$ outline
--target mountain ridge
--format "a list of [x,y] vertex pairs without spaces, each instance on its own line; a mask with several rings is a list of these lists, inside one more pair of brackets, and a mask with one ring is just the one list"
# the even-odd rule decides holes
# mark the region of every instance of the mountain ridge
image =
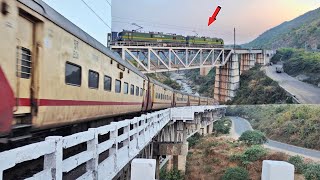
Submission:
[[297,48],[307,48],[315,50],[316,49],[320,49],[320,8],[316,9],[308,12],[292,20],[284,22],[266,31],[254,40],[246,44],[241,45],[247,48],[264,48],[275,49],[284,47]]

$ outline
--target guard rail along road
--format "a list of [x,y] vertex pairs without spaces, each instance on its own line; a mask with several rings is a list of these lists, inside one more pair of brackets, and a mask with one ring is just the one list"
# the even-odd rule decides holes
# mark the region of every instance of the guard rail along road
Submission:
[[[181,116],[189,114],[192,117],[195,112],[203,112],[207,110],[213,110],[218,108],[222,108],[225,106],[200,106],[196,107],[172,108],[151,113],[128,120],[118,122],[114,122],[109,125],[90,129],[87,131],[64,137],[58,136],[48,137],[43,141],[0,153],[0,180],[2,180],[4,171],[11,168],[20,163],[36,159],[43,156],[44,157],[43,170],[33,175],[27,180],[48,179],[62,180],[63,173],[67,173],[85,163],[86,165],[86,172],[77,179],[103,179],[107,180],[111,179],[127,164],[135,157],[136,157],[143,148],[151,142],[153,137],[157,135],[161,129],[165,127],[168,122],[176,120]],[[87,150],[74,155],[66,159],[63,159],[63,150],[83,143],[87,143]],[[99,163],[99,154],[109,151],[109,155],[106,159]],[[98,137],[109,133],[109,137],[106,141],[99,142]],[[119,129],[123,129],[123,133],[119,134]]]

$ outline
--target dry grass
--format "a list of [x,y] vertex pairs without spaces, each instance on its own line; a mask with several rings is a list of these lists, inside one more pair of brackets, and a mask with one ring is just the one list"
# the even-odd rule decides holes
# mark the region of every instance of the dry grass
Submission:
[[[220,180],[225,171],[229,167],[241,166],[241,163],[236,161],[230,161],[230,156],[237,154],[241,154],[247,147],[247,146],[232,139],[227,137],[220,137],[208,136],[201,139],[199,143],[191,149],[189,150],[189,154],[187,160],[186,180]],[[253,180],[261,180],[262,161],[267,159],[270,160],[274,160],[287,161],[289,156],[284,153],[272,151],[268,151],[268,154],[260,160],[247,164],[245,168],[249,171],[250,178]],[[298,180],[304,180],[303,176],[297,175],[295,179]]]

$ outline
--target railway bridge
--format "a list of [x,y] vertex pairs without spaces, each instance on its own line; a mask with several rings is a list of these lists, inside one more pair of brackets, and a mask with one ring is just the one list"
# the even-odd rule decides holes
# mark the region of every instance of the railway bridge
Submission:
[[[109,180],[113,179],[126,180],[130,180],[130,162],[135,158],[139,158],[156,159],[157,175],[159,178],[159,172],[164,163],[168,164],[167,168],[176,168],[185,172],[186,159],[188,148],[187,138],[198,132],[203,135],[211,133],[213,129],[213,122],[220,119],[225,114],[226,106],[191,106],[186,107],[172,108],[146,114],[139,117],[118,122],[114,122],[109,125],[90,129],[87,131],[64,137],[59,136],[51,137],[47,137],[45,141],[32,144],[0,153],[0,180],[5,179],[26,179],[30,180],[49,179],[61,180],[66,179],[102,179]],[[31,166],[37,166],[32,170],[24,168]],[[74,147],[85,146],[80,150]],[[22,175],[23,168],[27,173]],[[70,148],[74,148],[74,151],[70,152]]]
[[232,99],[235,95],[235,91],[239,88],[240,76],[243,72],[248,70],[256,65],[266,65],[275,52],[271,50],[253,49],[242,49],[198,47],[192,47],[170,46],[166,47],[158,45],[142,44],[126,44],[125,45],[119,44],[111,45],[111,49],[116,52],[125,60],[126,60],[138,68],[142,72],[147,74],[148,73],[166,72],[193,69],[200,69],[201,75],[207,75],[212,68],[216,68],[216,72],[214,88],[214,99],[220,102],[225,102]]

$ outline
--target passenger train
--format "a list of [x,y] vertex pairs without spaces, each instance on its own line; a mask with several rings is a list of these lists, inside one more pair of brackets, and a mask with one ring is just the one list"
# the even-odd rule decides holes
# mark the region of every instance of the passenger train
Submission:
[[29,127],[30,131],[39,130],[46,130],[84,122],[88,122],[98,119],[134,113],[141,113],[173,107],[215,104],[214,99],[195,96],[177,91],[146,76],[115,53],[104,46],[40,0],[1,0],[0,27],[1,42],[0,47],[0,134],[4,137],[18,129]]

